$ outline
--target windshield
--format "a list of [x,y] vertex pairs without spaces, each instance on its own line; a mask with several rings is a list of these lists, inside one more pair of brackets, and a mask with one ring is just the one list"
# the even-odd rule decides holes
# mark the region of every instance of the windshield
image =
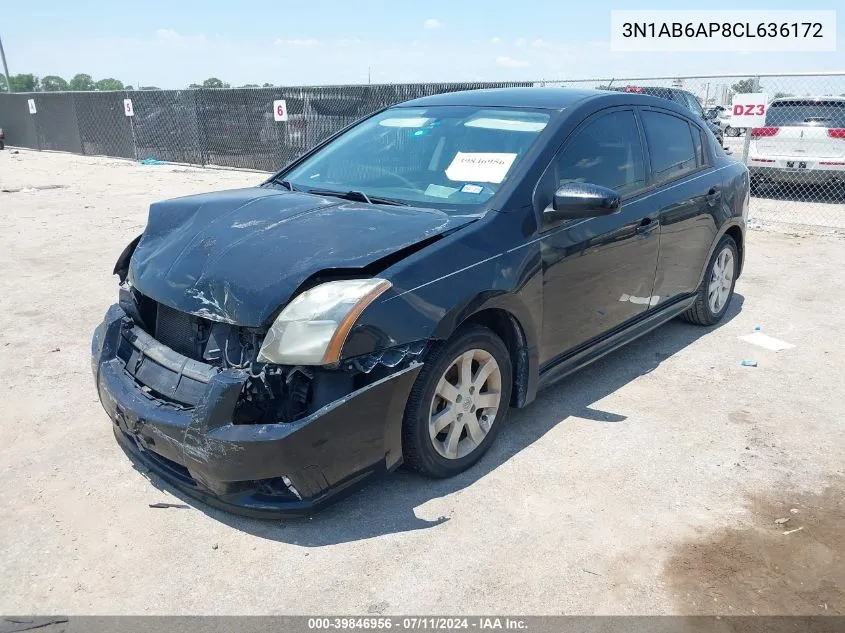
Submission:
[[424,108],[394,108],[374,116],[348,131],[282,177],[296,190],[306,191],[358,192],[377,203],[379,198],[462,213],[477,209],[493,196],[536,140],[549,121],[548,113],[532,110],[460,106],[439,106]]
[[785,101],[775,101],[769,105],[766,115],[766,126],[778,127],[801,126],[813,126],[837,128],[845,127],[845,100],[787,100]]

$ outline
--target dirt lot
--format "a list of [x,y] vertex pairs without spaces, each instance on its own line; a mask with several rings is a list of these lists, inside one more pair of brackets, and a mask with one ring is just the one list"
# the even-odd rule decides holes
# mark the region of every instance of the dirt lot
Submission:
[[[187,503],[137,472],[116,444],[95,393],[89,362],[89,336],[118,290],[110,269],[123,246],[143,228],[147,205],[156,199],[256,183],[260,174],[168,166],[146,167],[118,160],[8,151],[0,153],[0,189],[21,189],[0,195],[0,399],[2,406],[0,469],[0,612],[125,614],[382,613],[552,614],[753,613],[845,614],[845,447],[843,313],[845,242],[841,237],[749,232],[747,265],[728,319],[713,330],[672,322],[547,391],[528,409],[516,412],[483,462],[457,479],[434,482],[401,471],[307,521],[264,522],[239,518],[190,502],[187,509],[150,509],[150,502]],[[796,346],[776,353],[738,340],[759,324],[765,332]],[[741,359],[757,360],[757,368],[740,366]]]

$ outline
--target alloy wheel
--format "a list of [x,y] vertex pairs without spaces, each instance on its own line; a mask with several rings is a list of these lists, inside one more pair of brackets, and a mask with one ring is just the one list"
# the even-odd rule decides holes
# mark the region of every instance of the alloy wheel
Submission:
[[719,254],[714,262],[708,290],[708,302],[710,309],[713,314],[718,314],[724,307],[729,298],[731,292],[734,275],[734,257],[731,249],[726,247]]
[[433,446],[442,457],[453,460],[465,457],[477,449],[490,430],[495,420],[501,401],[502,372],[496,360],[487,350],[471,349],[461,354],[450,363],[438,382],[431,404],[429,416],[429,433]]

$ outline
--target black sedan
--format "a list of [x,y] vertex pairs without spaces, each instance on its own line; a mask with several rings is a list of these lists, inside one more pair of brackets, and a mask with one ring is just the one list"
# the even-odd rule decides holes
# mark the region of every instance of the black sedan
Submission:
[[490,448],[511,407],[528,407],[540,389],[676,316],[706,326],[723,319],[743,264],[750,179],[745,165],[726,156],[702,121],[686,109],[660,98],[604,91],[526,88],[462,92],[426,97],[385,109],[332,137],[257,187],[187,197],[152,204],[146,229],[118,258],[119,298],[93,336],[92,351],[97,388],[115,434],[128,453],[186,494],[245,515],[273,516],[311,512],[373,476],[405,465],[432,477],[449,477],[470,468]]

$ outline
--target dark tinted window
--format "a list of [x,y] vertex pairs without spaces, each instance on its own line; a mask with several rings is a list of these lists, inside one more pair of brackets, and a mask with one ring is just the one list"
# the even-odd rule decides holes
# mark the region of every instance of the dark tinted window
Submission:
[[769,105],[766,116],[766,126],[780,127],[795,126],[845,127],[845,100],[817,100],[796,99],[792,100],[776,101]]
[[621,193],[627,193],[645,185],[645,172],[642,148],[634,115],[632,111],[619,111],[602,116],[588,124],[578,132],[557,160],[556,167],[557,186],[569,182],[585,182],[610,187]]
[[659,184],[682,176],[696,169],[696,152],[693,142],[689,124],[684,120],[678,117],[651,111],[644,111],[642,116],[650,152],[652,169],[655,183]]

